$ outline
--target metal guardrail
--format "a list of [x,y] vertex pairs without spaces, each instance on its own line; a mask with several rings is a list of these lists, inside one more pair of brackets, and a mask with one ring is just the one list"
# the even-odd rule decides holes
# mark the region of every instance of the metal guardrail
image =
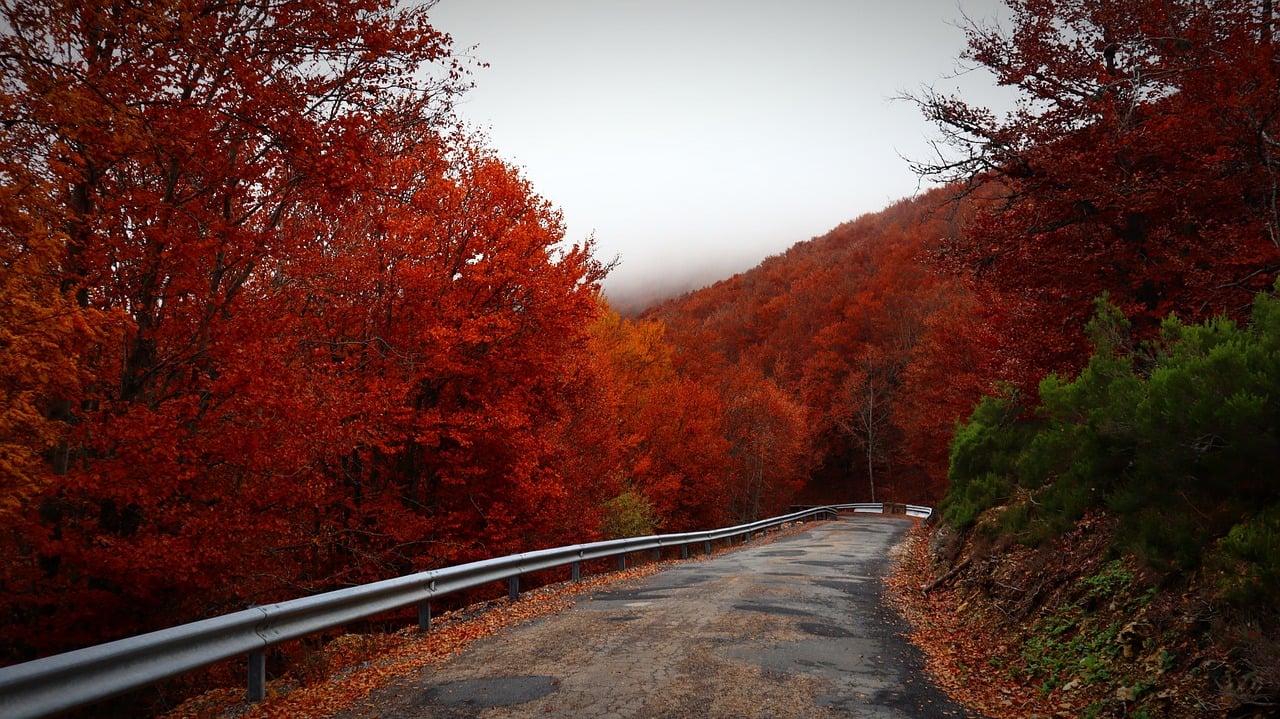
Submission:
[[248,655],[249,699],[259,701],[265,694],[265,650],[276,644],[417,603],[420,628],[430,628],[430,599],[506,579],[513,599],[519,594],[519,575],[570,565],[577,580],[581,562],[618,556],[623,567],[628,554],[679,546],[687,558],[689,546],[702,543],[708,554],[714,541],[753,535],[789,523],[836,516],[839,510],[872,511],[872,505],[840,505],[809,509],[751,523],[715,530],[614,540],[561,547],[462,564],[249,609],[27,662],[0,669],[0,716],[10,719],[34,719],[91,703],[224,660]]
[[883,503],[851,503],[830,505],[832,509],[857,513],[896,514],[901,514],[915,518],[921,519],[927,522],[932,518],[933,512],[932,507],[907,504]]
[[921,519],[927,522],[932,518],[933,512],[933,508],[925,506],[913,505],[907,504],[909,505],[905,505],[906,509],[905,513],[906,515]]

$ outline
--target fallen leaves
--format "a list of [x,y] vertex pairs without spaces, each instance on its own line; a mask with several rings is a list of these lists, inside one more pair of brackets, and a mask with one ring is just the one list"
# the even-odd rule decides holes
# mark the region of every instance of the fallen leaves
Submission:
[[993,719],[1020,719],[1037,714],[1052,716],[1059,710],[1050,696],[1042,696],[1037,689],[1012,679],[1007,672],[1001,670],[1002,658],[1009,653],[1008,638],[993,631],[991,627],[975,619],[972,610],[951,585],[940,585],[927,594],[922,590],[931,576],[928,545],[929,528],[921,523],[909,532],[890,576],[886,579],[888,600],[907,620],[912,628],[910,639],[923,653],[926,672],[931,680],[954,700]]
[[[1035,550],[1017,546],[1008,547],[967,568],[955,582],[939,583],[926,594],[931,578],[930,528],[916,526],[896,553],[893,572],[887,580],[886,598],[911,624],[910,639],[922,652],[928,677],[954,700],[991,719],[1072,718],[1084,715],[1100,718],[1135,716],[1222,717],[1242,702],[1221,679],[1231,674],[1229,639],[1215,632],[1206,633],[1199,619],[1206,601],[1192,585],[1183,592],[1153,592],[1120,576],[1135,571],[1120,560],[1104,562],[1101,548],[1114,525],[1099,517],[1087,517],[1065,536]],[[976,551],[969,543],[960,556]]]

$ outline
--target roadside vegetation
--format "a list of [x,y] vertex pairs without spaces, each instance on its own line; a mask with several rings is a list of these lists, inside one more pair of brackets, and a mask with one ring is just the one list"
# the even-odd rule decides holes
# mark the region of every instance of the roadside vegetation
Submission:
[[[970,662],[998,675],[993,685],[953,688],[993,716],[1025,716],[1024,711],[1071,711],[1073,716],[1273,716],[1280,693],[1280,622],[1274,598],[1280,595],[1280,484],[1273,470],[1280,425],[1280,303],[1273,294],[1262,293],[1254,301],[1251,321],[1242,325],[1221,317],[1190,326],[1170,317],[1156,340],[1134,344],[1127,320],[1104,300],[1088,329],[1095,349],[1086,367],[1073,379],[1054,374],[1041,381],[1036,404],[1014,391],[984,399],[956,433],[951,452],[950,490],[940,506],[944,525],[934,536],[939,581],[922,590],[900,584],[909,602],[948,604],[955,633],[991,640],[973,643]],[[952,666],[950,682],[967,673]],[[936,622],[917,610],[916,620]],[[930,647],[928,630],[917,637]]]
[[1275,542],[1280,514],[1280,480],[1273,471],[1280,446],[1280,300],[1265,292],[1256,296],[1251,321],[1243,325],[1221,317],[1192,326],[1170,317],[1156,340],[1133,345],[1128,321],[1111,304],[1100,300],[1098,314],[1088,326],[1095,352],[1075,379],[1051,374],[1040,383],[1037,403],[1015,392],[984,399],[956,433],[951,452],[950,490],[941,507],[947,523],[960,530],[971,528],[986,511],[999,508],[982,531],[1034,546],[1069,529],[1091,509],[1105,509],[1121,520],[1112,550],[1130,552],[1156,571],[1181,575],[1204,568],[1222,575],[1222,598],[1247,606],[1280,590],[1280,545]]
[[926,90],[916,101],[940,128],[939,155],[917,164],[922,176],[959,182],[964,196],[997,195],[938,257],[961,272],[992,312],[996,359],[986,395],[954,429],[939,527],[919,541],[896,586],[940,682],[991,717],[1274,717],[1280,709],[1280,511],[1280,306],[1275,295],[1280,259],[1280,207],[1277,203],[1280,91],[1275,9],[1271,0],[1226,0],[1132,3],[1109,0],[1007,0],[1003,20],[966,19],[968,48],[961,59],[989,71],[1020,100],[1006,113]]

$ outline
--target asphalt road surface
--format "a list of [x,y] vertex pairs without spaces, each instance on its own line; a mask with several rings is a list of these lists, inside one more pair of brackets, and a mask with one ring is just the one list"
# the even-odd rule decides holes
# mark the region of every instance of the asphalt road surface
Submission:
[[708,559],[691,560],[650,576],[618,584],[579,600],[572,609],[518,626],[476,643],[457,656],[370,696],[375,710],[361,709],[334,719],[502,719],[536,717],[609,719],[711,717],[723,719],[813,717],[968,717],[922,677],[919,654],[902,635],[906,624],[880,600],[891,551],[911,525],[907,520],[861,514]]

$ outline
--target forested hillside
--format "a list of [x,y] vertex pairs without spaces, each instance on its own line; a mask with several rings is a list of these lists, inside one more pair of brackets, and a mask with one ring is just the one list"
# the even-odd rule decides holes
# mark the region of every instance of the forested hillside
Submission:
[[[656,309],[682,356],[717,359],[726,372],[759,373],[798,400],[810,415],[815,466],[807,497],[944,497],[933,582],[950,596],[920,609],[920,618],[956,613],[934,648],[950,674],[940,678],[998,717],[1065,711],[1088,716],[1271,716],[1280,696],[1278,511],[1280,490],[1273,467],[1280,454],[1276,299],[1280,254],[1279,166],[1280,68],[1271,1],[1136,3],[1105,0],[1010,0],[1007,25],[969,22],[967,62],[987,69],[1021,99],[1007,114],[925,89],[914,100],[941,131],[937,156],[918,162],[917,171],[947,188],[850,223],[754,270]],[[974,661],[1001,670],[992,685],[967,675]],[[977,637],[957,659],[956,635]]]
[[992,317],[962,280],[937,260],[940,250],[963,235],[972,215],[973,204],[952,205],[952,191],[938,190],[842,225],[822,237],[804,242],[748,271],[650,310],[645,317],[663,321],[683,363],[693,372],[775,387],[802,408],[813,474],[802,496],[807,501],[937,501],[945,490],[946,448],[954,425],[990,387],[999,360]]

